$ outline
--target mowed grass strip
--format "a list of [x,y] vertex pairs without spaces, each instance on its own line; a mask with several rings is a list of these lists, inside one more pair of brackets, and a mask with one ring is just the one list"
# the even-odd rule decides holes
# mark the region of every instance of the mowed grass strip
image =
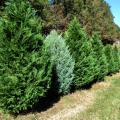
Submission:
[[105,89],[101,90],[97,92],[97,96],[94,104],[88,109],[87,110],[76,115],[75,117],[71,118],[71,120],[120,120],[120,77],[117,77],[120,75],[116,75],[116,77],[114,76],[112,77],[108,77],[106,81],[111,83],[109,87]]

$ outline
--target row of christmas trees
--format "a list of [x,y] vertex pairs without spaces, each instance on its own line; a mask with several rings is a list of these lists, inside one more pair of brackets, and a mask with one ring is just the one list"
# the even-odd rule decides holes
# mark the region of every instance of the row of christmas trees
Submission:
[[76,18],[71,21],[64,35],[59,35],[54,29],[47,37],[42,34],[42,21],[36,16],[36,12],[31,6],[28,1],[20,0],[10,0],[6,5],[2,12],[2,16],[0,19],[0,107],[5,111],[14,113],[18,113],[31,107],[40,99],[45,96],[48,91],[52,88],[57,93],[62,95],[70,93],[72,88],[79,89],[84,86],[88,85],[97,80],[102,80],[107,75],[119,71],[120,67],[120,63],[119,52],[117,48],[110,45],[104,46],[103,45],[99,37],[96,33],[90,38],[87,35],[83,29],[80,25]]

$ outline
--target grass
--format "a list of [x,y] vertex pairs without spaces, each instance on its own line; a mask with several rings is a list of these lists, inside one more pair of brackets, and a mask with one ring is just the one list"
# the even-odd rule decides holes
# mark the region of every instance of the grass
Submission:
[[120,76],[119,78],[115,78],[114,76],[113,80],[107,82],[111,82],[110,86],[106,89],[100,90],[101,91],[97,92],[97,96],[95,102],[90,108],[83,112],[77,114],[76,117],[71,118],[71,120],[120,120]]
[[97,83],[93,85],[90,89],[85,90],[77,91],[74,93],[61,97],[59,101],[55,102],[52,106],[44,111],[40,111],[30,112],[26,114],[20,115],[19,115],[16,117],[6,114],[2,114],[2,112],[0,112],[0,120],[120,120],[120,73],[119,73],[109,77],[106,77],[104,82]]

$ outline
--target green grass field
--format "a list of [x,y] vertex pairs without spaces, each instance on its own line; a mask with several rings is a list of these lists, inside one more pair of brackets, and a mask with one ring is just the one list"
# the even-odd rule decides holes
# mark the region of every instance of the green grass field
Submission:
[[109,87],[105,89],[101,90],[97,93],[97,96],[95,102],[90,108],[83,112],[78,114],[76,117],[72,118],[72,120],[120,120],[120,77],[118,78],[112,78],[114,79],[107,82],[111,82]]

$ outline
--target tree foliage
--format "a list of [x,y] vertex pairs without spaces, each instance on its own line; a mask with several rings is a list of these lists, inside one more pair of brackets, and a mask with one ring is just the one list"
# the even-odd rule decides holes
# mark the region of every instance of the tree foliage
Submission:
[[94,64],[95,60],[93,56],[92,47],[90,41],[89,42],[86,34],[82,28],[81,27],[79,23],[75,17],[70,23],[68,29],[65,34],[65,38],[67,43],[69,46],[70,51],[72,55],[75,60],[75,67],[74,71],[75,77],[74,82],[76,87],[78,88],[87,84],[88,84],[94,80],[94,69],[95,71]]
[[45,18],[45,14],[44,9],[49,5],[48,0],[28,0],[26,1],[30,1],[31,5],[37,10],[37,13],[39,16],[40,17],[43,19]]
[[94,33],[91,40],[93,50],[95,55],[97,59],[97,63],[96,64],[99,69],[99,71],[96,77],[98,78],[96,79],[101,79],[105,77],[105,74],[106,76],[108,72],[107,59],[106,61],[105,50],[101,40],[100,39],[100,38],[97,33]]
[[115,72],[119,71],[120,65],[119,52],[117,46],[114,46],[113,49],[113,55],[115,67]]
[[61,37],[63,36],[59,36],[56,31],[52,31],[47,37],[45,41],[45,47],[47,52],[48,50],[48,54],[52,55],[51,56],[51,60],[55,68],[58,79],[57,81],[58,85],[57,84],[58,90],[58,92],[64,94],[66,94],[70,92],[70,89],[74,75],[73,73],[74,67],[74,61],[70,54],[70,53],[63,38]]
[[[79,21],[89,35],[92,35],[93,32],[99,32],[102,38],[102,40],[109,42],[110,40],[110,42],[120,38],[120,29],[114,22],[114,17],[111,12],[109,6],[105,0],[54,0],[57,1],[55,5],[49,5],[46,7],[44,7],[43,12],[46,15],[42,18],[45,25],[44,24],[45,33],[50,33],[48,32],[52,29],[50,28],[60,30],[62,33],[67,28],[69,21],[71,21],[74,15],[75,16],[79,19]],[[42,8],[39,7],[35,7],[38,11]],[[39,2],[36,3],[39,4]]]
[[106,45],[105,48],[105,54],[107,59],[108,67],[108,74],[114,73],[115,69],[115,66],[113,54],[113,49],[111,45]]
[[3,16],[0,20],[0,107],[7,111],[15,113],[33,106],[38,100],[39,98],[43,97],[48,89],[49,89],[51,76],[51,64],[48,56],[44,52],[42,49],[43,39],[41,32],[41,27],[40,20],[34,15],[36,14],[35,10],[31,8],[31,6],[28,1],[18,0],[10,0],[10,1],[6,3],[6,6],[3,12]]

